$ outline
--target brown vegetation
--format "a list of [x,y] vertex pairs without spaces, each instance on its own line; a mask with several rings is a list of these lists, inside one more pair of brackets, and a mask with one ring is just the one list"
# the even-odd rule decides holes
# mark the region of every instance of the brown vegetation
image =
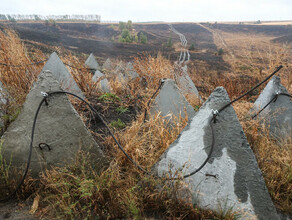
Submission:
[[[31,212],[38,217],[68,219],[72,218],[89,219],[97,215],[103,218],[154,218],[203,219],[207,218],[220,219],[233,219],[239,214],[225,210],[217,214],[194,207],[177,198],[182,181],[169,181],[146,175],[133,166],[118,149],[112,138],[105,131],[101,138],[97,139],[106,151],[107,156],[111,159],[110,167],[99,175],[87,162],[88,152],[80,152],[76,158],[75,163],[63,168],[56,168],[44,171],[39,180],[27,179],[18,196],[31,194],[29,198],[35,200]],[[175,71],[171,62],[159,54],[157,57],[145,56],[136,59],[134,65],[135,69],[144,80],[142,84],[137,81],[126,85],[119,83],[107,73],[115,96],[122,100],[117,103],[125,108],[134,107],[137,111],[135,118],[122,129],[115,128],[115,135],[126,151],[138,164],[149,171],[158,158],[177,137],[188,120],[179,118],[172,132],[167,129],[163,119],[159,117],[151,118],[144,123],[144,110],[150,97],[157,88],[160,78],[174,78]],[[291,138],[276,142],[270,138],[267,132],[260,126],[258,122],[247,117],[247,113],[252,104],[247,101],[255,99],[260,91],[240,102],[234,104],[235,110],[242,124],[251,146],[254,151],[263,174],[268,188],[277,207],[282,210],[291,213],[292,207],[291,199],[292,185],[291,155],[292,143]],[[17,105],[21,106],[32,84],[36,79],[42,65],[36,66],[24,66],[35,61],[43,60],[45,56],[37,50],[28,52],[13,31],[0,32],[0,62],[16,65],[23,65],[23,68],[16,69],[0,66],[0,79]],[[216,86],[225,86],[231,99],[236,97],[267,76],[274,67],[283,62],[283,57],[280,53],[270,66],[261,68],[254,58],[246,59],[253,62],[252,66],[249,62],[246,68],[241,64],[243,58],[238,58],[240,62],[230,62],[232,67],[229,73],[219,73],[214,70],[210,71],[207,67],[198,68],[190,64],[191,76],[198,87],[202,96],[205,100]],[[63,54],[62,61],[80,69],[68,68],[89,100],[98,97],[102,94],[91,81],[91,73],[83,68],[84,59],[78,58],[70,54],[66,54],[59,51]],[[284,85],[291,91],[291,70],[289,66],[281,73]],[[85,122],[90,121],[91,117],[81,104],[74,104]],[[104,102],[101,111],[109,110],[109,105]],[[96,130],[90,130],[96,136],[100,136]],[[8,114],[12,115],[17,111],[15,109]],[[238,53],[238,49],[234,50]]]

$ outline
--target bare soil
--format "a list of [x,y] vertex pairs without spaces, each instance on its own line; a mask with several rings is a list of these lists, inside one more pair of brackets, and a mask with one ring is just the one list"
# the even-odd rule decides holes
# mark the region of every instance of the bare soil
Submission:
[[[67,49],[76,53],[84,53],[88,54],[92,52],[97,56],[98,62],[103,63],[108,57],[121,59],[127,61],[131,60],[135,57],[146,54],[155,55],[159,52],[169,59],[173,61],[177,60],[180,52],[173,47],[171,48],[167,47],[168,38],[172,38],[174,44],[180,42],[178,35],[171,32],[167,24],[133,24],[133,31],[139,35],[143,32],[147,37],[148,41],[147,44],[135,43],[119,43],[117,40],[121,33],[118,28],[117,24],[113,26],[109,24],[79,23],[58,23],[54,26],[47,25],[44,23],[0,23],[0,29],[8,27],[15,29],[19,34],[21,39],[29,46],[33,46],[38,48],[49,54],[55,49],[51,46],[58,46]],[[198,61],[197,63],[201,65],[202,59],[206,65],[211,68],[222,71],[228,69],[228,66],[221,57],[216,55],[218,49],[214,43],[210,32],[199,25],[194,23],[178,23],[173,25],[178,31],[185,35],[188,41],[188,45],[195,44],[195,50],[191,51],[191,61]],[[115,38],[114,42],[111,38]]]

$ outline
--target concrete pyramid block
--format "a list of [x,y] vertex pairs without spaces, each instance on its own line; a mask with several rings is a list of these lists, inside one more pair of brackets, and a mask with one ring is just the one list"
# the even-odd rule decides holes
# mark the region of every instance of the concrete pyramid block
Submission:
[[7,98],[5,97],[5,93],[7,93],[6,89],[4,87],[3,89],[3,84],[0,80],[0,105],[4,104],[4,106],[7,102]]
[[4,120],[2,116],[5,114],[5,107],[4,107],[7,103],[7,97],[6,99],[7,93],[6,89],[3,88],[3,85],[1,81],[0,82],[0,133],[2,136],[2,129],[4,126]]
[[[197,173],[185,179],[191,191],[193,204],[197,204],[202,208],[218,211],[222,208],[231,208],[235,211],[243,212],[242,219],[278,219],[276,211],[269,194],[255,157],[247,141],[244,133],[233,107],[229,106],[220,113],[214,126],[215,143],[213,153],[206,165]],[[217,87],[198,112],[176,140],[161,157],[153,169],[160,177],[166,174],[171,170],[174,174],[178,169],[184,174],[188,174],[196,170],[205,160],[210,150],[212,140],[210,122],[212,115],[212,109],[217,110],[230,101],[226,90],[222,87]]]
[[193,95],[198,98],[201,99],[199,95],[199,93],[191,78],[190,77],[187,72],[187,67],[186,65],[180,69],[183,70],[176,76],[177,78],[176,80],[179,88],[181,89],[184,95],[189,94]]
[[[269,105],[260,113],[258,117],[265,118],[263,121],[270,130],[270,134],[275,137],[284,137],[292,135],[292,103],[291,99],[287,96],[279,96],[275,102],[273,102]],[[269,82],[255,102],[252,111],[254,113],[256,113],[264,107],[274,97],[277,92],[289,94],[285,87],[280,83],[280,77],[274,76]]]
[[[92,161],[96,170],[100,170],[107,166],[108,162],[103,153],[85,126],[78,114],[73,107],[65,94],[59,94],[48,97],[48,106],[44,105],[41,107],[35,129],[34,142],[30,169],[33,176],[37,176],[40,171],[51,166],[62,166],[67,163],[71,162],[76,159],[76,155],[80,149],[90,153]],[[21,112],[15,121],[9,127],[2,137],[4,154],[5,161],[11,161],[11,168],[21,171],[27,162],[31,138],[31,132],[35,113],[41,100],[43,99],[41,92],[47,92],[60,91],[61,89],[58,81],[54,78],[54,74],[48,71],[42,71],[38,80],[27,96],[25,103]],[[51,149],[45,148],[42,151],[39,146],[40,143],[45,143],[49,145]]]
[[102,90],[104,92],[109,93],[111,89],[110,86],[109,82],[106,78],[105,75],[98,70],[97,70],[92,78],[93,83],[94,82],[97,82],[98,84],[98,88]]
[[132,63],[130,62],[129,62],[126,67],[126,72],[129,78],[130,79],[134,79],[140,76],[139,75],[136,71],[135,71]]
[[96,70],[100,70],[100,67],[93,54],[94,53],[91,53],[85,63],[85,67],[86,65],[91,71],[92,69],[93,74]]
[[168,116],[170,114],[178,119],[181,115],[181,117],[186,118],[186,112],[189,120],[189,121],[192,119],[195,114],[193,107],[189,104],[185,98],[181,93],[179,89],[176,85],[174,81],[170,79],[166,79],[163,84],[150,109],[150,114],[153,115],[160,113],[162,117],[166,117],[166,119],[170,119],[170,121],[174,121],[172,117]]
[[117,78],[118,81],[119,79],[119,82],[125,85],[128,83],[131,78],[131,76],[128,71],[127,67],[121,60],[116,67],[114,72],[113,75],[113,76]]
[[42,70],[43,71],[47,71],[47,70],[52,72],[54,76],[60,83],[63,90],[73,93],[83,98],[85,98],[82,92],[78,86],[74,79],[71,75],[66,67],[55,52],[53,53],[52,53],[49,59],[46,63]]
[[129,77],[128,76],[126,73],[126,69],[124,64],[121,60],[116,67],[114,73],[118,78],[120,82],[127,82]]
[[111,58],[106,58],[108,59],[104,62],[103,67],[103,69],[109,70],[113,69],[113,64],[110,59]]

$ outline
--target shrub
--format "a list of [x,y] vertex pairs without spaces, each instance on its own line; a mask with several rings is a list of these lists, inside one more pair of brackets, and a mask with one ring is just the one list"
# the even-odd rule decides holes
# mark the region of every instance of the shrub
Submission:
[[138,37],[136,33],[134,39],[137,44],[139,42],[139,38]]
[[38,15],[34,15],[35,22],[36,21],[40,21],[41,19]]
[[147,42],[147,36],[142,33],[144,32],[141,32],[140,37],[140,42],[144,44],[148,43]]
[[261,24],[261,22],[262,21],[258,20],[254,23],[257,24]]
[[15,18],[11,17],[9,19],[10,22],[15,23],[17,22]]
[[125,42],[125,39],[120,36],[118,41],[121,43]]
[[192,43],[189,49],[190,50],[195,50],[195,46],[194,43]]
[[218,50],[218,54],[219,56],[223,55],[224,51],[223,48],[221,48]]
[[132,21],[130,20],[128,20],[127,24],[127,28],[128,30],[132,30]]
[[112,121],[110,124],[110,126],[118,129],[122,129],[126,127],[125,123],[121,121],[120,117],[117,121]]
[[120,113],[118,114],[123,114],[130,111],[129,110],[127,107],[121,106],[120,107],[116,108],[116,112]]
[[121,101],[121,100],[117,95],[110,93],[106,93],[102,95],[101,95],[98,99],[104,102],[110,102]]
[[119,28],[121,31],[126,28],[126,24],[124,22],[120,21],[119,24]]
[[167,47],[172,47],[173,46],[172,39],[173,38],[169,37],[167,45]]

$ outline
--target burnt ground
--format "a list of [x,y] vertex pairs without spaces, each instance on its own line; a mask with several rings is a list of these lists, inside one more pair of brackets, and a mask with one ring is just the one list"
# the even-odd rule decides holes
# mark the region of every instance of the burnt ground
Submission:
[[211,24],[203,23],[201,24],[208,25],[213,28],[224,31],[225,32],[234,33],[234,32],[254,35],[255,34],[261,34],[273,37],[276,37],[270,41],[274,43],[284,43],[284,44],[292,42],[292,25],[254,25],[234,24]]
[[17,201],[12,200],[4,204],[0,204],[0,219],[7,220],[22,219],[31,220],[36,219],[34,216],[29,213],[30,209],[30,206],[33,204],[20,203]]
[[[172,60],[176,60],[180,54],[172,48],[164,47],[170,36],[175,44],[179,41],[179,37],[170,31],[167,24],[134,24],[133,27],[138,33],[144,32],[147,36],[148,40],[148,44],[134,44],[113,42],[109,39],[113,36],[117,37],[121,33],[105,24],[67,23],[59,23],[55,26],[49,26],[42,23],[20,23],[4,25],[0,23],[0,29],[6,26],[13,28],[18,32],[21,38],[26,44],[38,47],[46,53],[53,52],[45,45],[54,46],[60,46],[77,53],[89,53],[93,52],[97,57],[99,62],[104,61],[107,57],[120,58],[125,60],[129,60],[133,57],[143,53],[155,54],[161,52]],[[194,23],[179,23],[173,25],[177,30],[185,35],[188,41],[188,45],[195,44],[195,50],[191,52],[191,61],[207,63],[209,69],[215,69],[219,71],[225,71],[228,67],[221,57],[216,55],[218,49],[214,43],[212,33]],[[140,110],[134,103],[124,99],[121,101],[105,102],[96,98],[88,99],[103,117],[109,125],[113,122],[119,119],[127,126],[135,119]],[[262,33],[273,36],[281,42],[289,41],[292,42],[292,28],[288,26],[233,25],[223,24],[218,24],[214,27],[227,32],[238,32],[254,34]],[[92,132],[95,139],[105,152],[108,152],[107,146],[103,144],[105,138],[109,136],[109,132],[100,120],[93,116],[85,105],[79,106],[79,112],[86,119],[85,124]],[[14,219],[33,218],[28,213],[30,204],[25,206],[14,201],[0,206],[0,219]],[[127,107],[128,111],[124,113],[117,112],[117,108],[121,106]],[[114,130],[119,130],[124,128],[119,128],[109,127]]]
[[287,44],[292,42],[292,33],[286,35],[279,37],[278,37],[272,40],[272,42],[279,43]]
[[283,36],[288,34],[292,34],[292,25],[255,25],[235,24],[211,24],[203,23],[201,24],[207,25],[211,25],[212,28],[216,28],[225,32],[233,33],[231,32],[240,32],[250,34],[263,34],[265,35],[278,37]]
[[[77,53],[84,53],[88,54],[93,52],[100,63],[104,62],[108,57],[122,59],[126,61],[132,60],[135,57],[145,54],[155,55],[159,52],[169,59],[173,61],[177,60],[179,56],[179,52],[172,48],[167,47],[168,40],[171,36],[174,44],[178,44],[180,41],[178,36],[169,30],[169,26],[165,23],[157,24],[133,24],[133,29],[138,35],[142,32],[147,36],[148,44],[134,43],[120,43],[116,40],[112,42],[112,36],[117,40],[121,32],[117,28],[117,24],[114,28],[108,24],[80,23],[59,23],[55,26],[47,25],[44,23],[0,23],[0,29],[4,27],[9,27],[14,29],[18,32],[20,37],[27,45],[36,47],[48,54],[53,50],[45,46],[59,46]],[[191,61],[205,62],[209,68],[221,71],[228,69],[228,66],[221,57],[215,54],[218,50],[213,41],[212,33],[194,23],[179,23],[173,25],[177,30],[185,35],[188,41],[188,45],[195,44],[195,50],[191,52]]]
[[[136,115],[142,110],[138,106],[134,104],[133,100],[128,98],[124,98],[119,100],[117,99],[108,101],[102,100],[97,97],[93,97],[88,99],[91,104],[98,112],[105,121],[109,127],[113,132],[122,130],[131,124],[136,118]],[[105,138],[111,135],[110,134],[109,131],[99,118],[90,111],[86,104],[82,103],[74,107],[78,110],[79,114],[82,115],[85,120],[85,123],[87,127],[91,132],[96,141],[105,153],[110,157],[108,146],[104,145]],[[125,127],[119,127],[113,124],[118,121],[119,119],[123,123]],[[119,108],[126,109],[126,112],[122,112],[118,110]]]
[[[62,47],[76,53],[84,53],[88,54],[92,52],[96,55],[99,63],[103,63],[108,57],[120,59],[127,61],[131,60],[135,57],[145,54],[156,55],[159,51],[166,57],[173,61],[177,60],[179,56],[179,52],[172,48],[167,47],[167,40],[171,37],[174,44],[178,44],[180,41],[178,35],[170,31],[168,24],[164,23],[142,24],[137,23],[133,25],[133,31],[139,35],[142,31],[148,37],[148,44],[134,43],[119,43],[117,40],[121,32],[118,28],[117,24],[112,25],[108,24],[84,23],[58,23],[54,26],[43,23],[7,23],[0,22],[0,28],[9,27],[16,30],[23,41],[29,46],[34,46],[42,50],[47,54],[51,53],[53,49],[47,46],[57,46]],[[196,50],[190,51],[191,57],[191,61],[193,61],[198,65],[205,65],[211,70],[223,72],[229,69],[229,65],[225,63],[221,56],[217,55],[218,49],[214,43],[212,33],[195,23],[174,23],[173,27],[186,36],[189,45],[194,44]],[[210,24],[204,23],[204,25],[209,25],[213,28],[232,33],[262,34],[274,37],[273,42],[286,43],[292,42],[292,25],[256,25],[234,24]],[[111,41],[114,36],[115,40]]]
[[[88,99],[92,106],[99,112],[110,128],[114,132],[125,128],[119,128],[111,125],[111,123],[119,119],[123,122],[125,126],[129,126],[134,119],[135,121],[137,113],[141,110],[133,103],[135,103],[133,99],[127,98],[125,97],[120,100],[118,99],[110,100],[112,101],[101,100],[97,97]],[[106,137],[110,136],[109,132],[105,126],[99,118],[94,116],[89,109],[86,104],[82,103],[75,103],[74,106],[78,111],[81,116],[86,119],[85,123],[87,127],[90,131],[96,141],[108,158],[111,158],[112,156],[111,152],[114,152],[109,147],[103,143]],[[5,219],[9,220],[16,219],[38,219],[30,213],[31,208],[33,204],[32,198],[29,197],[30,194],[26,194],[21,200],[12,199],[4,203],[0,203],[0,220]],[[127,108],[127,111],[123,113],[117,111],[117,107],[122,107]]]

